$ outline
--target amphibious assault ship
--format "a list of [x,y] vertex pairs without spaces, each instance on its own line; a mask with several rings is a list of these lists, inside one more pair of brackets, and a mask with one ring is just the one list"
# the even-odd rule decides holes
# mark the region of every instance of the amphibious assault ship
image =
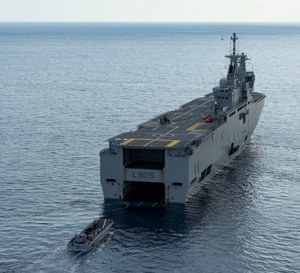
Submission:
[[170,111],[139,125],[136,131],[126,132],[109,139],[109,148],[100,151],[100,160],[101,182],[105,199],[118,199],[118,200],[180,203],[186,202],[189,197],[200,189],[204,183],[238,154],[248,142],[258,122],[264,105],[265,94],[254,92],[255,75],[253,71],[246,71],[247,54],[236,54],[236,42],[238,38],[234,32],[231,38],[233,42],[233,49],[231,54],[226,56],[230,61],[227,76],[220,79],[219,86],[213,88],[213,92],[185,104],[175,111]]

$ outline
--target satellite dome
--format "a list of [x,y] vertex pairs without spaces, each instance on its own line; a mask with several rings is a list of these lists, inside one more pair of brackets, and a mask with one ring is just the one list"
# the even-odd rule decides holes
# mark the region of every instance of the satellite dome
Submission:
[[221,88],[227,87],[227,78],[224,77],[220,79],[219,84]]

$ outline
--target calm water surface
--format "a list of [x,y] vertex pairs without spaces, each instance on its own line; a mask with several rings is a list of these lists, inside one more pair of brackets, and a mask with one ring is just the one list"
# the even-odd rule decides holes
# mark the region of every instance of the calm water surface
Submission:
[[[300,25],[140,24],[26,24],[0,23],[0,30],[0,184],[0,272],[300,272],[300,146],[299,89],[300,67]],[[190,100],[207,94],[226,73],[227,59],[223,56],[229,53],[231,32],[237,32],[239,49],[251,58],[249,68],[253,68],[256,74],[256,90],[267,95],[264,111],[250,143],[243,152],[185,205],[169,205],[157,208],[132,207],[122,203],[104,202],[99,176],[99,150],[108,146],[107,139],[123,131],[135,129],[137,125],[163,112],[177,108]],[[67,253],[66,242],[93,219],[100,216],[111,217],[115,222],[108,240],[88,254]]]

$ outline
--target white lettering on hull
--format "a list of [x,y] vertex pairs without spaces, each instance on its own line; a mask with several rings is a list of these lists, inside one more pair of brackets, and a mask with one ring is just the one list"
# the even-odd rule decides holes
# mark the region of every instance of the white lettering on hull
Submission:
[[157,170],[133,169],[126,169],[126,180],[128,181],[132,181],[159,182],[163,182],[162,177],[162,172],[161,170]]

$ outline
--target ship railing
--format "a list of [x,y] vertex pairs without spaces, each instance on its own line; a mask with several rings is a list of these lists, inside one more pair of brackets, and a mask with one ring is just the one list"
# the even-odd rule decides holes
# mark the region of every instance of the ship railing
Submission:
[[253,102],[258,102],[265,98],[265,94],[261,93],[259,93],[253,92],[253,98],[254,96]]
[[114,151],[108,148],[104,148],[106,149],[102,149],[100,152],[100,155],[105,154],[116,154]]

